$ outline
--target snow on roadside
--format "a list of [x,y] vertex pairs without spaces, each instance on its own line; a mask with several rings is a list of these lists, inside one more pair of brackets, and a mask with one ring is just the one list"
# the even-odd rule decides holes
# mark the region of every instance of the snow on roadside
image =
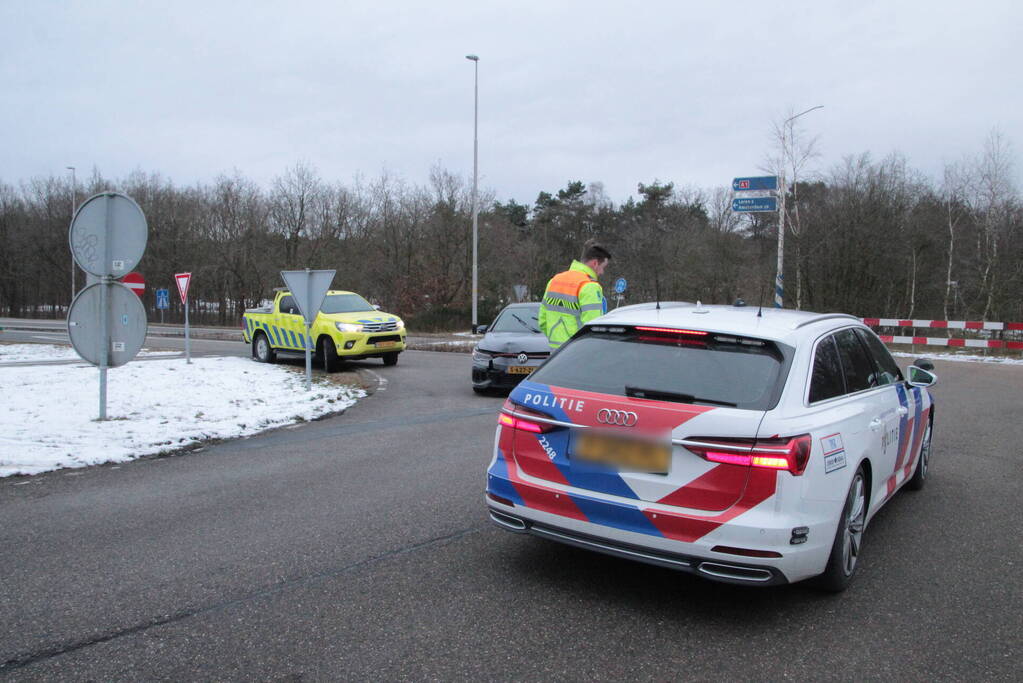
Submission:
[[[0,384],[5,398],[0,403],[0,477],[18,474],[32,474],[63,468],[132,460],[141,456],[175,450],[208,440],[239,437],[341,411],[365,395],[363,389],[314,379],[312,391],[305,391],[305,373],[280,366],[258,364],[242,357],[195,358],[189,366],[183,358],[131,363],[108,371],[107,421],[99,422],[99,372],[90,365],[0,366]],[[37,353],[36,360],[51,360],[53,356]]]
[[892,355],[896,357],[913,358],[913,359],[924,358],[935,360],[963,362],[972,362],[995,363],[1015,365],[1023,365],[1023,359],[1000,356],[986,356],[966,354],[942,353],[931,353],[924,351],[917,353],[895,352]]
[[[22,344],[0,344],[0,364],[7,363],[43,360],[49,361],[58,360],[75,360],[80,358],[77,352],[70,346],[35,344],[26,343]],[[178,355],[182,352],[174,351],[151,351],[144,348],[139,352],[138,357],[152,357]]]

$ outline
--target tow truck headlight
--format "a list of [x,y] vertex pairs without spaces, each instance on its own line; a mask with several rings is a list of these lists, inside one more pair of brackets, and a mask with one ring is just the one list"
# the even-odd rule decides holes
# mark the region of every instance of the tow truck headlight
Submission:
[[363,324],[349,323],[335,323],[337,329],[342,332],[355,333],[362,332],[363,328]]

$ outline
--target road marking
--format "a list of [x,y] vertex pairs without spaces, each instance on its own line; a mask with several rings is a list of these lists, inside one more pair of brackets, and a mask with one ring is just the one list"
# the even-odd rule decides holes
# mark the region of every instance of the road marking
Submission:
[[375,378],[378,384],[377,391],[386,391],[388,380],[377,373],[371,370],[367,369],[363,370]]

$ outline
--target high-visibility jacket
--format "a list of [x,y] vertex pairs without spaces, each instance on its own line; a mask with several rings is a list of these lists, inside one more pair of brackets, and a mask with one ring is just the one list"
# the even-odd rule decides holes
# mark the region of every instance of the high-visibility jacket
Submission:
[[607,312],[607,304],[593,268],[574,260],[568,270],[557,274],[548,282],[540,308],[538,320],[540,328],[547,337],[552,349],[557,349],[566,341],[585,323]]

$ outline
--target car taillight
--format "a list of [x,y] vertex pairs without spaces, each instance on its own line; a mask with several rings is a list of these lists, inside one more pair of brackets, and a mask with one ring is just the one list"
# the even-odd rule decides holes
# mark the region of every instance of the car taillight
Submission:
[[731,439],[694,437],[686,440],[687,449],[711,462],[780,470],[786,470],[797,476],[802,474],[808,461],[812,444],[811,435],[802,435],[794,437],[762,439]]
[[533,421],[524,416],[534,415],[545,419],[547,416],[513,404],[506,404],[505,408],[515,411],[518,415],[512,415],[503,411],[498,418],[498,422],[503,426],[532,433],[545,433],[551,431],[557,427],[541,422]]

